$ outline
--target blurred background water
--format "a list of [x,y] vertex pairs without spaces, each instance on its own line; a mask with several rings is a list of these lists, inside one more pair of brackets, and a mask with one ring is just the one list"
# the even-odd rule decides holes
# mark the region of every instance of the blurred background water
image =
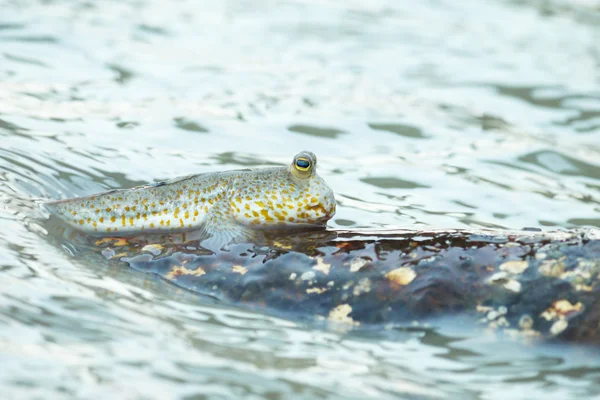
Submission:
[[376,332],[347,332],[337,329],[315,329],[295,322],[222,306],[149,276],[80,259],[53,244],[38,220],[39,210],[32,199],[65,198],[198,172],[286,164],[297,151],[309,149],[319,156],[319,171],[336,193],[339,209],[331,227],[370,228],[561,227],[600,226],[600,2],[593,0],[468,0],[384,1],[247,0],[215,2],[142,0],[120,1],[0,0],[0,392],[6,398],[289,398],[401,398],[418,399],[591,398],[600,392],[600,358],[595,350],[573,346],[525,346],[461,329],[459,320],[434,326]]

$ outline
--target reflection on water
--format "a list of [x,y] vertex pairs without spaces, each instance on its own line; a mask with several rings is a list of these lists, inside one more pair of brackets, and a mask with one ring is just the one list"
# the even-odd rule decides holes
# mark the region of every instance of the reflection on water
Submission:
[[112,3],[0,0],[0,323],[1,391],[19,397],[153,397],[358,398],[554,398],[589,397],[598,393],[599,359],[594,349],[514,344],[461,328],[460,321],[435,322],[432,326],[354,331],[338,326],[320,328],[227,307],[128,269],[111,267],[54,245],[36,219],[42,216],[36,200],[75,196],[198,172],[284,164],[299,150],[312,150],[319,158],[319,171],[336,193],[339,203],[332,227],[447,227],[600,226],[600,79],[599,4],[593,0],[514,1],[338,2],[287,1],[283,2],[230,1],[207,4],[185,1],[170,4],[152,0]]

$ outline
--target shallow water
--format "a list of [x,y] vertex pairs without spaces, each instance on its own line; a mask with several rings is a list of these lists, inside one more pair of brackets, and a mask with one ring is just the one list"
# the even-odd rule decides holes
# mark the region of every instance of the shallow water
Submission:
[[321,328],[228,307],[177,288],[153,277],[72,256],[68,248],[56,247],[41,224],[36,199],[63,198],[199,172],[287,163],[298,150],[312,150],[319,158],[319,171],[336,193],[339,211],[329,225],[339,228],[579,227],[600,225],[600,3],[594,0],[518,1],[286,1],[164,2],[0,1],[0,364],[0,392],[15,398],[107,398],[192,398],[196,397],[303,398],[588,398],[600,392],[600,360],[596,350],[573,346],[525,345],[462,329],[460,319],[404,329],[352,331],[336,326]]

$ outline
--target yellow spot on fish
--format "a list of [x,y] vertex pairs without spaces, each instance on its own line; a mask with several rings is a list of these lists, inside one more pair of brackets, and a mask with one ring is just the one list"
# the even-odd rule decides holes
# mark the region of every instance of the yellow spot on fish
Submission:
[[267,221],[274,221],[274,220],[269,214],[268,210],[261,210],[260,214],[261,213],[264,216]]

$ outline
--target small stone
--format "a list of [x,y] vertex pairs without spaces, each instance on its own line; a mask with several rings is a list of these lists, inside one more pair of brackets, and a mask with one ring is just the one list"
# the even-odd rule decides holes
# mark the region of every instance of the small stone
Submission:
[[528,267],[529,265],[527,261],[509,261],[500,265],[499,269],[502,271],[505,271],[511,274],[520,274],[524,272]]
[[493,308],[488,306],[483,306],[478,304],[476,307],[476,311],[478,312],[482,312],[483,313],[488,312],[493,310]]
[[521,283],[516,280],[512,279],[504,283],[504,288],[513,292],[517,293],[521,291]]
[[314,271],[308,271],[304,273],[300,276],[301,281],[302,280],[307,281],[314,279],[316,275]]
[[297,276],[297,274],[295,273],[291,273],[289,277],[289,280],[295,280]]
[[570,314],[582,312],[583,308],[583,303],[579,302],[573,305],[567,300],[559,300],[554,302],[552,306],[558,315],[562,316],[566,316]]
[[533,319],[530,315],[526,314],[523,314],[519,320],[519,325],[520,329],[525,330],[533,329],[532,328],[534,323]]
[[539,267],[539,271],[542,275],[550,277],[558,277],[564,273],[565,267],[563,263],[555,260],[544,260]]
[[581,291],[590,292],[593,290],[593,287],[588,285],[582,284],[578,284],[574,286],[577,291]]
[[356,325],[359,323],[355,321],[348,315],[352,312],[352,307],[348,304],[343,304],[334,308],[329,312],[328,319],[330,321],[346,323]]
[[501,271],[492,275],[488,278],[488,282],[491,283],[501,283],[506,282],[508,275],[506,272],[502,271]]
[[555,336],[559,334],[565,330],[568,326],[568,324],[567,320],[560,318],[562,319],[557,320],[551,327],[550,329],[550,333]]
[[540,316],[548,321],[550,321],[556,318],[557,316],[555,310],[551,307],[541,313]]
[[319,271],[327,275],[329,274],[331,266],[331,264],[328,264],[324,263],[323,259],[319,257],[317,258],[316,259],[316,263],[317,264],[312,267],[313,270]]
[[401,267],[390,271],[385,275],[390,281],[398,285],[403,286],[407,285],[413,281],[417,275],[411,268],[407,267]]
[[488,320],[492,320],[496,319],[499,315],[497,311],[490,311],[489,313],[488,311],[487,318]]
[[106,248],[102,250],[101,254],[108,260],[115,256],[116,253],[115,252],[112,248]]
[[545,253],[536,253],[535,256],[536,259],[539,260],[545,260],[543,259],[547,258],[547,254]]
[[150,244],[145,246],[140,250],[148,252],[155,256],[159,255],[162,251],[163,248],[164,247],[159,244]]
[[232,271],[239,274],[243,275],[247,273],[248,269],[240,265],[236,265],[232,267]]
[[358,283],[353,289],[353,294],[354,296],[358,296],[363,293],[367,293],[370,292],[371,288],[371,283],[370,279],[366,278],[362,278]]
[[306,293],[309,294],[314,293],[321,294],[327,291],[329,289],[327,288],[308,288],[307,290],[306,288]]
[[185,275],[201,276],[206,274],[206,272],[201,268],[200,267],[194,270],[187,269],[186,267],[181,265],[182,266],[176,266],[172,267],[171,271],[167,274],[164,276],[168,279],[174,279],[180,276]]
[[365,266],[368,262],[366,259],[360,258],[356,258],[358,259],[353,260],[350,265],[350,272],[356,272],[360,271],[361,268]]

